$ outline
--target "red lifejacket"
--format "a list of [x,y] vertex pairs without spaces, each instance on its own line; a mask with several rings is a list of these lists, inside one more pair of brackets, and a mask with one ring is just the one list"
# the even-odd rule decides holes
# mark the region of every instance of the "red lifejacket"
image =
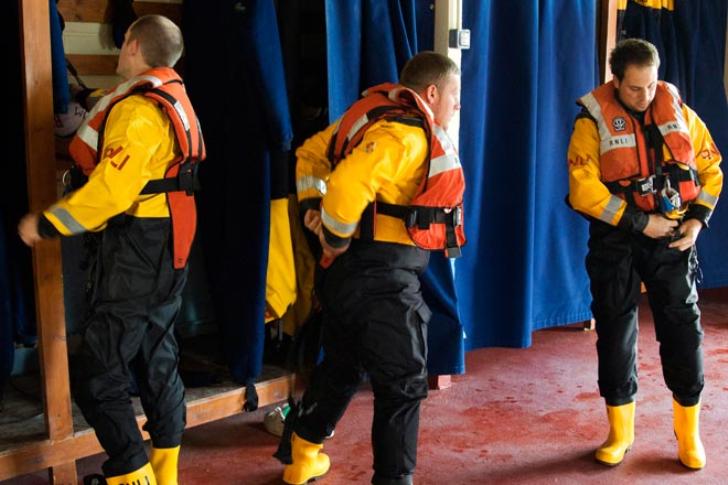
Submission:
[[[463,196],[465,188],[464,175],[456,149],[444,129],[436,125],[430,108],[415,92],[403,86],[389,83],[384,83],[371,88],[364,92],[364,97],[352,105],[342,117],[328,146],[327,155],[334,169],[362,140],[367,130],[375,123],[383,119],[422,127],[427,137],[429,148],[427,175],[419,185],[417,193],[408,207],[376,201],[365,213],[369,213],[372,226],[375,212],[403,219],[410,237],[417,247],[429,250],[444,250],[448,257],[460,257],[460,247],[466,243],[463,222]],[[360,234],[367,223],[362,216]]]
[[172,68],[161,67],[152,69],[119,85],[108,94],[99,100],[75,135],[69,147],[69,151],[77,166],[88,176],[100,161],[100,149],[103,144],[103,133],[107,117],[114,105],[129,96],[137,94],[155,100],[171,121],[181,155],[171,162],[165,173],[165,178],[149,181],[139,194],[151,194],[166,193],[173,230],[173,259],[175,269],[185,268],[196,230],[196,209],[193,193],[195,189],[197,163],[205,159],[206,153],[200,125],[180,77]]
[[[659,208],[655,195],[669,182],[670,186],[679,192],[683,204],[696,199],[701,190],[695,163],[695,155],[687,125],[682,112],[682,102],[676,87],[660,80],[656,88],[655,97],[645,114],[644,131],[618,100],[613,82],[606,83],[579,99],[578,103],[585,107],[597,124],[600,138],[600,161],[601,179],[611,192],[626,200],[631,201],[642,210],[651,212]],[[663,145],[667,147],[670,158],[663,157]],[[647,141],[645,131],[649,131],[652,144]]]

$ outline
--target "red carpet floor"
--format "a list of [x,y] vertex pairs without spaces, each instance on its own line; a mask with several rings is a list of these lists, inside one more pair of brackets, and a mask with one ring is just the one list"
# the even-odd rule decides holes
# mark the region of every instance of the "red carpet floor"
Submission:
[[[610,469],[593,461],[593,451],[606,437],[606,412],[596,386],[595,333],[571,327],[535,332],[532,349],[484,349],[467,353],[467,375],[454,377],[452,389],[432,392],[422,408],[416,484],[439,485],[549,483],[598,484],[728,484],[728,435],[725,429],[728,422],[728,291],[703,292],[701,299],[705,337],[706,390],[703,395],[702,434],[708,457],[706,469],[692,473],[678,464],[672,426],[671,395],[664,385],[650,312],[646,305],[642,304],[639,349],[640,390],[638,395],[635,444],[622,465]],[[264,431],[261,422],[265,409],[243,416],[238,416],[190,430],[185,435],[180,474],[181,484],[232,484],[263,485],[280,483],[281,465],[271,457],[278,440]],[[336,431],[336,436],[324,445],[334,464],[330,473],[316,484],[369,484],[371,473],[370,431],[372,394],[365,388],[355,398]],[[79,474],[97,471],[102,459],[99,455],[79,462]],[[4,482],[23,484],[45,483],[44,475],[38,474]]]

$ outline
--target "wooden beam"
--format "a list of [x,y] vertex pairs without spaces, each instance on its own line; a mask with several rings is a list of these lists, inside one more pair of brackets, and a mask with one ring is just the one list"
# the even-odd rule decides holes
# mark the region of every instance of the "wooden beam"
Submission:
[[89,75],[99,75],[112,76],[116,75],[116,68],[118,60],[118,56],[114,55],[73,54],[67,54],[66,57],[80,76]]
[[[109,0],[60,0],[58,3],[58,8],[65,21],[70,22],[81,22],[110,23],[112,20],[112,9]],[[150,14],[158,14],[166,16],[179,25],[181,24],[182,7],[181,3],[159,2],[141,2],[137,1],[132,3],[133,10],[139,16]]]
[[86,22],[109,23],[111,18],[110,4],[108,0],[59,0],[58,5],[59,12],[63,17],[66,22]]
[[616,44],[618,32],[617,33],[618,0],[600,0],[599,10],[598,27],[597,31],[599,36],[598,40],[600,77],[602,83],[609,81],[612,77],[609,67],[608,60],[609,54]]
[[[52,89],[52,76],[49,10],[48,3],[35,0],[19,0],[20,30],[24,88],[24,124],[28,189],[30,210],[36,212],[44,209],[56,200],[56,175]],[[38,344],[44,401],[45,418],[48,436],[51,441],[67,439],[73,431],[63,297],[60,243],[57,239],[39,242],[33,249],[33,258]],[[51,470],[51,483],[76,483],[75,467],[63,462],[57,470]]]
[[[92,429],[87,429],[60,441],[44,440],[26,444],[0,453],[0,481],[46,468],[61,465],[77,459],[96,454],[102,451]],[[187,428],[193,427],[241,413],[245,399],[245,387],[240,387],[206,397],[187,402]],[[292,381],[290,376],[280,377],[256,383],[260,407],[283,401],[287,398]],[[137,421],[144,438],[148,439],[149,435],[140,428],[145,422],[144,416],[138,416]]]

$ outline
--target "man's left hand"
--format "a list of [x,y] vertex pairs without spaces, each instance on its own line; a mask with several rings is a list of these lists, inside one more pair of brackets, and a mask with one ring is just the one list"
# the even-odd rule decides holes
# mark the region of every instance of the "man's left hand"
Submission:
[[42,239],[38,231],[39,214],[35,213],[28,213],[20,221],[18,225],[18,233],[23,242],[28,246],[32,247]]
[[323,253],[320,261],[320,265],[324,268],[328,268],[331,264],[339,255],[344,253],[348,249],[350,244],[350,239],[345,246],[339,248],[335,248],[329,245],[326,240],[322,229],[320,229],[318,233],[319,238],[323,251]]
[[694,245],[703,226],[699,220],[695,219],[688,219],[678,227],[677,231],[681,237],[669,244],[669,247],[684,251],[690,248]]

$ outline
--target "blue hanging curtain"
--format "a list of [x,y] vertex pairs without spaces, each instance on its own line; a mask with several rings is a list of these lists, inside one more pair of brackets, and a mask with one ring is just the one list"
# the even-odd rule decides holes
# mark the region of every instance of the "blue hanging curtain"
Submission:
[[36,340],[31,251],[22,243],[17,234],[17,222],[28,210],[28,204],[23,117],[23,97],[18,94],[23,92],[22,78],[22,65],[19,26],[19,2],[8,2],[6,13],[0,19],[0,44],[6,46],[4,60],[6,91],[14,95],[6,96],[5,107],[8,118],[13,121],[4,128],[6,139],[6,161],[3,172],[4,186],[0,193],[0,396],[7,378],[13,370],[15,343],[32,346]]
[[471,48],[463,53],[463,83],[460,137],[460,150],[468,184],[465,205],[465,221],[469,242],[456,266],[456,285],[460,314],[466,330],[468,348],[491,346],[530,346],[532,330],[589,319],[590,296],[584,262],[587,249],[587,223],[565,206],[564,199],[568,191],[566,151],[577,108],[574,100],[598,84],[595,24],[597,3],[592,0],[535,0],[523,1],[495,0],[488,2],[464,2],[463,25],[471,30]]
[[[326,0],[327,52],[330,121],[334,121],[359,97],[361,92],[368,87],[383,82],[395,82],[405,62],[420,50],[432,50],[434,42],[434,13],[431,7],[432,1],[414,0],[356,0],[343,2],[336,0]],[[423,277],[423,294],[433,313],[428,329],[428,370],[431,375],[463,373],[464,366],[463,334],[458,315],[456,294],[450,263],[441,253],[433,253],[428,270]]]
[[5,383],[5,381],[12,371],[14,355],[13,323],[11,303],[11,296],[10,285],[8,280],[9,270],[7,263],[7,256],[5,248],[5,242],[4,219],[0,212],[0,402],[2,399],[2,394]]
[[[644,6],[631,1],[624,12],[620,37],[625,38],[635,37],[645,39],[656,45],[661,56],[660,78],[674,84],[679,88],[684,101],[697,112],[706,124],[724,158],[728,157],[728,107],[723,82],[725,56],[726,18],[728,14],[728,3],[723,0],[684,0],[675,2],[674,10]],[[725,242],[728,238],[728,211],[723,207],[726,202],[721,200],[710,222],[710,229],[702,232],[698,241],[698,252],[703,275],[702,286],[708,288],[728,285],[728,261],[724,258]]]
[[200,167],[202,190],[198,197],[200,228],[197,241],[203,245],[212,298],[226,356],[233,378],[242,383],[250,383],[261,373],[263,348],[266,274],[268,254],[271,166],[286,157],[292,134],[274,0],[224,1],[211,3],[203,0],[189,0],[184,3],[183,19],[186,50],[186,84],[202,126],[208,150],[208,158]]

